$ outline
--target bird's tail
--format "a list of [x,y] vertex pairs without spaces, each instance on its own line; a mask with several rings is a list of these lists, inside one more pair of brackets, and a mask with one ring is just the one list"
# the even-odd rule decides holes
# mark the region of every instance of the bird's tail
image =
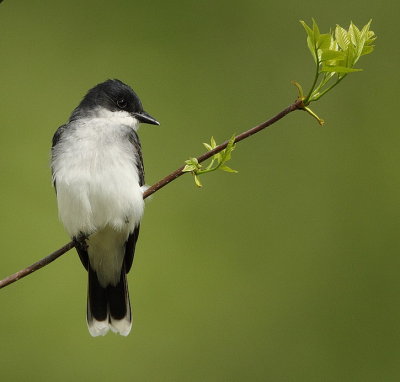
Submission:
[[89,331],[92,336],[97,336],[104,335],[110,330],[124,336],[128,335],[131,329],[132,323],[132,319],[127,280],[125,268],[123,265],[119,282],[115,286],[109,285],[106,287],[101,286],[96,273],[89,264],[88,269],[88,290],[87,313],[87,322]]

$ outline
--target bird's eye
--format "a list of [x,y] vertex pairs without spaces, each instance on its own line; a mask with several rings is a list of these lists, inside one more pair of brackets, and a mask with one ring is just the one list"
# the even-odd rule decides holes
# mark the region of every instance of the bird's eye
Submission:
[[117,102],[117,106],[122,109],[124,109],[127,105],[127,101],[124,99],[119,99]]

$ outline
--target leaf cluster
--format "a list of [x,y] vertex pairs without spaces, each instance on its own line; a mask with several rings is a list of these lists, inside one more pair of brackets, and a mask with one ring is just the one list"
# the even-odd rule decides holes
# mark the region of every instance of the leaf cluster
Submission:
[[376,37],[374,32],[370,30],[371,20],[360,30],[356,25],[351,22],[348,31],[337,24],[335,30],[325,34],[320,33],[319,27],[313,18],[312,27],[308,26],[304,21],[300,21],[304,28],[307,34],[307,44],[316,65],[316,72],[313,84],[310,90],[306,96],[303,95],[301,87],[297,84],[302,99],[305,106],[312,102],[316,101],[338,84],[344,78],[350,73],[363,70],[353,67],[362,56],[371,53],[374,48],[373,42],[375,41]]
[[[233,135],[228,142],[226,148],[216,153],[212,156],[209,164],[204,168],[199,162],[197,158],[190,158],[185,161],[186,165],[182,171],[185,172],[190,172],[193,174],[195,183],[198,187],[202,187],[199,177],[200,175],[217,170],[221,170],[227,172],[233,173],[237,173],[237,171],[227,166],[226,164],[231,158],[232,152],[235,148],[235,135]],[[211,137],[210,143],[202,143],[208,151],[214,150],[217,146],[215,139]]]

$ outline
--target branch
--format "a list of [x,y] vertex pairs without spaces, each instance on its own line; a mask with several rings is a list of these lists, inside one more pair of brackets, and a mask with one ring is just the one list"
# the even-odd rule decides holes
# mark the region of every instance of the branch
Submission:
[[44,258],[33,264],[11,275],[0,281],[0,289],[32,273],[49,264],[65,253],[71,249],[75,247],[75,243],[72,241],[62,247]]
[[[0,289],[11,284],[45,266],[49,264],[70,250],[75,247],[75,242],[71,241],[59,249],[37,262],[11,275],[0,281]],[[297,110],[302,110],[304,107],[302,100],[298,100],[270,119],[242,133],[235,138],[235,143],[239,142],[275,123],[291,112]],[[182,171],[185,167],[182,166],[153,185],[144,192],[143,199],[145,199],[162,188],[182,175],[186,173]],[[199,163],[204,161],[226,148],[228,141],[226,141],[213,149],[199,156],[197,159]]]
[[[236,137],[234,142],[237,143],[266,128],[275,123],[288,114],[293,111],[298,110],[302,110],[304,106],[302,100],[298,100],[292,104],[270,119],[242,133]],[[186,173],[182,171],[185,166],[182,166],[156,183],[146,190],[146,191],[143,195],[144,199],[148,197],[154,193],[182,175]],[[213,149],[197,157],[198,162],[200,163],[208,159],[217,153],[225,149],[229,141],[225,141],[225,142],[217,146]],[[0,289],[1,287],[1,281],[0,283]]]

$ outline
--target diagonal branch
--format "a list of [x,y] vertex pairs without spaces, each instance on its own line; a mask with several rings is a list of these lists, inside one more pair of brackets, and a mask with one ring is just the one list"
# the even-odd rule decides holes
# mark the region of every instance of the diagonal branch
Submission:
[[47,256],[35,263],[11,275],[0,281],[0,289],[32,273],[49,264],[67,252],[71,249],[75,247],[75,242],[71,241],[59,249]]
[[[70,250],[75,247],[75,242],[71,241],[59,249],[35,263],[11,275],[0,281],[0,289],[11,284],[45,266],[49,264]],[[270,119],[242,133],[235,138],[235,143],[239,142],[275,123],[291,112],[297,110],[302,110],[304,106],[301,100],[298,100]],[[144,192],[143,197],[145,199],[165,186],[185,173],[183,170],[184,166],[182,166],[153,185]],[[213,149],[199,156],[197,159],[199,163],[204,161],[226,148],[228,141],[226,141]]]

